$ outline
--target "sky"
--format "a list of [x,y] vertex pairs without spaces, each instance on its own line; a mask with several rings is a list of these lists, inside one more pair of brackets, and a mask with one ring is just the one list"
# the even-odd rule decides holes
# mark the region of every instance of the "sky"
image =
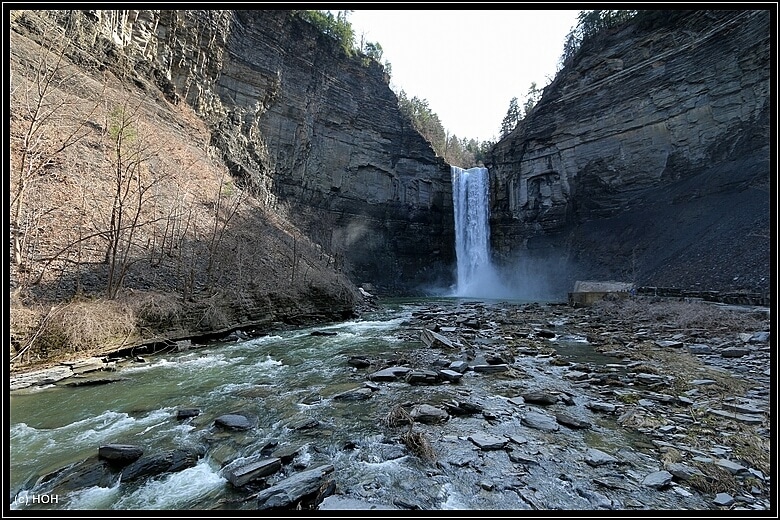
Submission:
[[427,100],[429,108],[437,114],[445,129],[458,137],[482,141],[497,139],[512,98],[517,97],[521,108],[533,81],[541,89],[554,78],[567,34],[577,24],[578,10],[545,10],[355,10],[348,15],[358,44],[362,40],[380,43],[383,51],[382,62],[387,61],[391,64],[391,88],[397,92],[404,90],[408,98],[416,97]]

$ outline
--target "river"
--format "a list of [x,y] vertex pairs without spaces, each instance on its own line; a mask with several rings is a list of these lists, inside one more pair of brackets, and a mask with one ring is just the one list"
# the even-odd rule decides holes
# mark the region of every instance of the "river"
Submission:
[[[337,394],[363,386],[373,370],[415,359],[426,349],[410,325],[419,309],[454,308],[462,303],[458,299],[386,301],[378,311],[354,321],[275,333],[250,339],[215,342],[184,351],[151,355],[142,362],[125,362],[111,376],[119,380],[105,385],[71,387],[59,384],[32,391],[15,391],[10,398],[10,460],[11,508],[16,509],[75,509],[160,510],[247,509],[247,491],[233,487],[224,476],[223,468],[255,460],[270,447],[288,447],[295,456],[284,472],[326,463],[335,465],[336,496],[327,498],[322,508],[519,509],[650,509],[707,508],[700,497],[673,490],[663,492],[638,485],[645,475],[657,470],[657,461],[632,446],[637,440],[609,418],[596,417],[584,408],[586,398],[575,392],[568,408],[588,415],[594,425],[588,430],[541,431],[521,425],[521,411],[509,399],[521,386],[512,378],[466,372],[458,384],[412,386],[404,381],[375,383],[371,398],[362,401],[333,399]],[[130,482],[117,481],[105,486],[92,486],[58,495],[44,485],[33,487],[39,477],[95,455],[99,446],[112,443],[141,446],[147,454],[188,447],[205,452],[195,465],[179,471]],[[440,425],[419,424],[414,427],[429,437],[439,462],[425,461],[410,453],[398,439],[406,428],[390,428],[383,420],[394,406],[411,402],[438,405],[458,398],[481,403],[490,413],[452,418]],[[538,385],[566,390],[561,369],[536,356],[521,357],[514,364]],[[225,432],[214,427],[215,418],[238,410],[256,417],[256,427],[246,431]],[[512,438],[513,449],[481,450],[468,440],[475,432]],[[617,455],[621,466],[582,463],[590,447]],[[571,338],[560,350],[581,362],[585,347],[581,338]],[[362,370],[347,363],[353,355],[370,359],[376,366]],[[177,419],[178,409],[200,409],[196,418]]]

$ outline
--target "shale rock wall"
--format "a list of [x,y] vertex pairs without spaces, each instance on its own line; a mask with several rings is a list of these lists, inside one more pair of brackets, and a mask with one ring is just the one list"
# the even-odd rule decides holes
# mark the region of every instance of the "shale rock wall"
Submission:
[[212,132],[211,144],[241,183],[306,231],[358,283],[369,282],[385,292],[407,292],[432,283],[450,284],[454,259],[454,238],[449,166],[442,161],[398,109],[396,96],[388,86],[388,78],[380,64],[361,56],[348,56],[338,43],[289,11],[156,10],[152,11],[113,10],[109,11],[64,11],[57,14],[59,21],[88,45],[112,46],[140,72],[150,78],[172,103],[188,103],[208,124]]
[[702,289],[767,291],[769,287],[770,89],[770,11],[692,11],[638,19],[585,46],[546,89],[539,103],[511,134],[499,142],[492,153],[492,246],[505,266],[527,257],[566,265],[565,285],[582,278],[620,279],[640,284]]

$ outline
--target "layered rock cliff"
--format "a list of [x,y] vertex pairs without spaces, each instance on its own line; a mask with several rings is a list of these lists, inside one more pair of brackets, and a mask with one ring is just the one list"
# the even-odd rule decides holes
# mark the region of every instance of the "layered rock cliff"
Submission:
[[492,246],[504,266],[525,258],[535,258],[564,268],[559,279],[565,288],[575,278],[611,278],[649,285],[704,289],[767,291],[770,284],[769,252],[770,208],[770,11],[691,11],[650,18],[641,16],[584,47],[545,90],[540,102],[509,136],[499,142],[492,152]]
[[408,291],[438,281],[445,284],[451,279],[454,256],[450,170],[398,109],[397,99],[380,64],[364,57],[347,55],[338,43],[289,11],[98,11],[69,13],[67,23],[89,40],[107,38],[135,62],[135,69],[147,72],[171,101],[188,103],[207,122],[212,132],[211,142],[235,176],[259,196],[304,229],[309,236],[336,257],[356,283],[368,282],[388,292]]

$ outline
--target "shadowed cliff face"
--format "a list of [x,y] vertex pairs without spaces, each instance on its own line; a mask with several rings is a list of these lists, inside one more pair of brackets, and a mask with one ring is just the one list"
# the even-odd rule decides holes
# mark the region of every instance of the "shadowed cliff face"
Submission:
[[768,11],[697,11],[651,28],[634,23],[582,48],[575,61],[564,68],[528,117],[492,150],[492,246],[504,266],[528,258],[567,268],[558,277],[563,288],[579,277],[617,278],[642,284],[704,289],[769,290],[769,171],[770,15]]
[[234,176],[263,202],[306,232],[357,283],[369,282],[386,292],[408,292],[426,285],[450,284],[455,259],[450,169],[400,112],[382,66],[366,57],[348,56],[339,43],[288,11],[193,11],[61,11],[57,20],[88,45],[109,40],[114,44],[112,52],[131,62],[135,71],[150,77],[172,103],[188,103],[209,126],[214,153],[226,163]]
[[[232,20],[226,46],[229,51],[214,87],[224,103],[233,96],[236,100],[215,136],[222,149],[232,150],[225,158],[235,163],[235,173],[258,185],[268,182],[268,190],[278,200],[287,205],[290,217],[303,225],[314,239],[347,259],[347,267],[356,283],[369,282],[390,291],[408,290],[448,275],[453,259],[452,207],[449,169],[399,112],[396,95],[388,88],[383,70],[376,62],[347,57],[332,41],[301,20],[279,12],[265,13],[236,11]],[[240,149],[251,139],[266,152],[256,157]]]
[[93,29],[126,43],[125,51],[145,54],[163,90],[171,100],[188,102],[212,129],[212,143],[236,177],[268,203],[304,229],[312,239],[337,258],[356,283],[369,282],[387,291],[406,291],[433,282],[449,283],[454,256],[450,170],[398,110],[397,98],[388,86],[382,66],[370,60],[347,56],[338,43],[287,11],[96,11]]

